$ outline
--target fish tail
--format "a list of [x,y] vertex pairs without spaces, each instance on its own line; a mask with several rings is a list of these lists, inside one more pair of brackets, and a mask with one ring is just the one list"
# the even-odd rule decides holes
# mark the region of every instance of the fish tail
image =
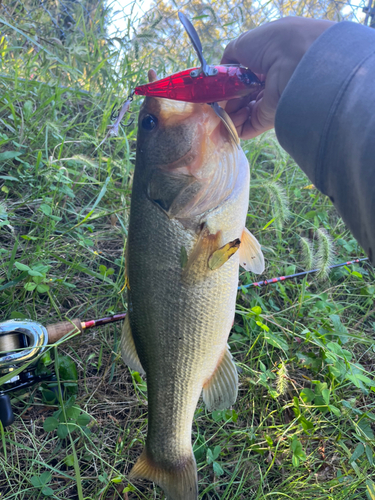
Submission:
[[187,458],[174,465],[166,467],[156,463],[148,456],[146,448],[142,453],[129,475],[129,479],[143,478],[154,482],[162,488],[168,500],[197,500],[198,496],[198,487],[196,463],[193,453]]

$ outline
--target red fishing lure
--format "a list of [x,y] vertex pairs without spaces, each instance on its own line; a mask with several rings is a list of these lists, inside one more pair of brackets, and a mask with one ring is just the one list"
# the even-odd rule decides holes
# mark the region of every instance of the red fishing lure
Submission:
[[139,86],[135,88],[135,94],[140,95],[165,98],[194,103],[209,103],[236,98],[253,93],[259,93],[264,87],[264,83],[260,81],[256,75],[248,69],[241,66],[221,65],[208,66],[208,74],[204,74],[201,68],[192,68],[174,74],[163,79]]

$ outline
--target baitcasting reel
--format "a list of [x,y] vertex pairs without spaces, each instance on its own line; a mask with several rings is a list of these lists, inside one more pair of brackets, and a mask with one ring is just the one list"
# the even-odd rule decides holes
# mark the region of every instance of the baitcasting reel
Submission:
[[[49,325],[46,327],[32,320],[11,320],[0,323],[0,379],[9,374],[8,379],[4,382],[0,388],[0,420],[4,427],[11,425],[14,421],[14,416],[11,405],[9,394],[11,392],[34,384],[41,381],[50,380],[55,375],[37,375],[34,373],[36,361],[43,352],[48,344],[52,344],[56,342],[66,335],[71,334],[80,333],[83,329],[80,320],[76,320]],[[18,370],[24,365],[26,365],[23,371]],[[11,376],[12,372],[15,372],[15,376]]]
[[[35,375],[36,362],[47,346],[54,344],[64,337],[78,334],[86,329],[124,320],[126,313],[120,313],[111,316],[82,322],[77,318],[70,321],[61,322],[44,326],[32,320],[11,320],[0,323],[0,422],[5,427],[10,425],[14,422],[14,418],[9,393],[42,381],[52,380],[55,376],[53,373],[48,375]],[[1,381],[6,376],[6,382]],[[13,377],[11,372],[15,372]]]

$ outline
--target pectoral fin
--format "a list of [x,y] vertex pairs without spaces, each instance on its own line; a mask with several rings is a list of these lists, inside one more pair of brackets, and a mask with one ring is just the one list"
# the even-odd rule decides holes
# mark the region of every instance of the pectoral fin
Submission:
[[223,246],[214,252],[213,252],[208,261],[208,265],[211,270],[215,270],[219,268],[227,262],[237,251],[240,247],[241,242],[238,238]]
[[210,272],[207,263],[211,255],[218,249],[222,239],[222,230],[214,234],[210,234],[209,230],[206,225],[203,228],[195,245],[188,257],[187,263],[183,266],[183,275],[185,279],[189,279],[189,275],[194,280],[200,280],[204,279],[206,272]]
[[216,409],[220,410],[228,408],[235,403],[238,391],[238,376],[236,367],[233,360],[228,346],[225,351],[224,355],[211,378],[209,380],[203,387],[203,399],[209,411]]
[[241,244],[239,250],[239,256],[240,264],[245,270],[255,272],[253,273],[259,274],[263,273],[265,266],[264,261],[264,257],[259,243],[257,240],[250,232],[247,228],[244,228],[241,238]]
[[125,363],[132,369],[137,371],[142,374],[146,373],[145,372],[141,364],[132,335],[129,317],[129,315],[127,315],[123,324],[122,334],[121,339],[121,351],[122,357]]

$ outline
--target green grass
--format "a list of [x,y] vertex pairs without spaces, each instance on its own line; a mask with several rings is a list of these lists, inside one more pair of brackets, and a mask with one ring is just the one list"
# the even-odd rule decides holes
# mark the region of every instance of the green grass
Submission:
[[[113,104],[122,102],[134,84],[145,79],[149,55],[136,59],[132,51],[124,58],[106,45],[96,27],[81,18],[81,35],[65,46],[50,41],[47,32],[36,50],[24,25],[18,21],[16,32],[9,17],[3,26],[2,59],[0,82],[0,294],[1,320],[27,317],[45,324],[76,317],[86,320],[125,310],[124,287],[124,256],[135,151],[136,126],[121,128],[119,136],[104,140]],[[207,500],[314,499],[341,500],[375,498],[374,447],[374,302],[375,290],[373,270],[367,265],[336,269],[325,279],[315,275],[258,289],[243,289],[238,293],[237,314],[229,342],[240,372],[239,398],[232,410],[208,413],[201,402],[197,409],[193,426],[194,448],[198,466],[200,498]],[[164,498],[160,489],[148,482],[128,483],[127,475],[144,445],[147,427],[147,397],[144,379],[124,365],[119,354],[120,324],[94,329],[49,350],[50,358],[40,363],[40,369],[57,368],[60,402],[48,403],[50,394],[44,384],[11,394],[16,423],[0,432],[0,499],[151,499]],[[319,193],[270,134],[243,144],[252,172],[248,227],[261,242],[266,260],[265,278],[288,274],[317,265],[322,267],[364,255],[327,198]],[[259,279],[242,271],[242,285]],[[140,100],[131,107],[136,117]],[[49,54],[55,54],[64,64],[55,61]],[[46,84],[29,81],[34,76]],[[65,402],[60,404],[64,386]]]

